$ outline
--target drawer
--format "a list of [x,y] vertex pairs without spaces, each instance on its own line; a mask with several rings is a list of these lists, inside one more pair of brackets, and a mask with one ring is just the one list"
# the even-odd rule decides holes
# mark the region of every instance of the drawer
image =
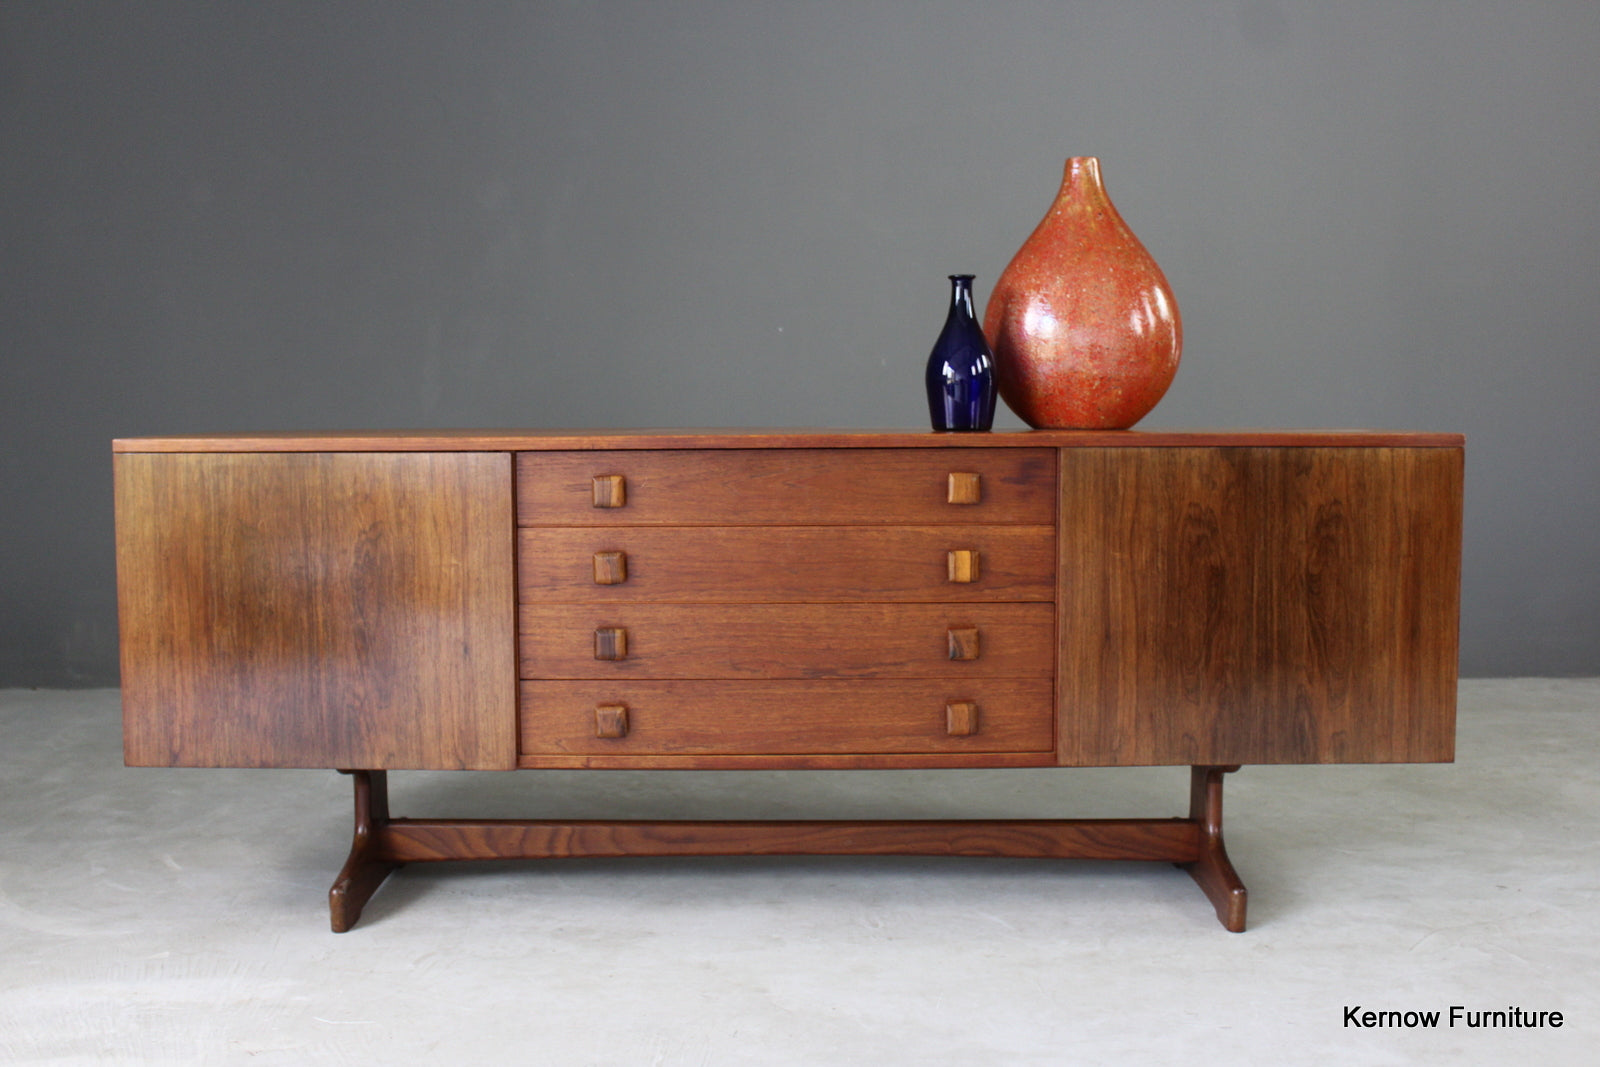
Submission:
[[526,755],[688,755],[1017,752],[1043,752],[1053,748],[1053,686],[1048,679],[979,679],[968,681],[919,680],[703,681],[533,681],[521,683],[521,752]]
[[556,602],[611,603],[629,602],[806,602],[855,601],[898,602],[1049,601],[1054,597],[1054,528],[1037,526],[799,527],[560,527],[519,530],[519,602],[526,605]]
[[961,524],[979,523],[1054,524],[1056,507],[1056,457],[1053,449],[1009,448],[931,448],[919,449],[666,450],[520,453],[516,465],[518,523],[524,526],[566,525]]
[[519,644],[521,677],[550,679],[697,678],[900,678],[1051,677],[1054,666],[1054,606],[1048,603],[956,604],[529,604],[521,609]]

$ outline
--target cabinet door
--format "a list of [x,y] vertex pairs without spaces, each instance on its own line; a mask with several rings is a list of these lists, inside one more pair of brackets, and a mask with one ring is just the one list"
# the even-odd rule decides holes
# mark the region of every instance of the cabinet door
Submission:
[[131,765],[188,766],[490,769],[515,767],[516,742],[512,462],[507,453],[124,454],[116,456],[117,546],[126,763]]
[[1462,452],[1453,448],[1068,448],[1061,453],[1059,753],[1066,765],[1448,761],[1453,757],[1459,590]]

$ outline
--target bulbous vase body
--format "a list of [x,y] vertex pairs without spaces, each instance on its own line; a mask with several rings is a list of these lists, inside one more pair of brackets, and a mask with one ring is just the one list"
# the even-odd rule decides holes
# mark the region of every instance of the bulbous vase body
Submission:
[[1105,192],[1095,157],[1068,159],[1061,189],[1050,210],[999,277],[987,307],[983,326],[993,350],[999,395],[1033,428],[1126,429],[1154,408],[1174,378],[1181,354],[1182,330],[1178,307],[1162,271],[1123,220]]
[[952,275],[950,305],[945,324],[928,360],[925,378],[932,428],[937,431],[985,431],[991,429],[997,398],[991,351],[976,317],[972,300],[972,275]]

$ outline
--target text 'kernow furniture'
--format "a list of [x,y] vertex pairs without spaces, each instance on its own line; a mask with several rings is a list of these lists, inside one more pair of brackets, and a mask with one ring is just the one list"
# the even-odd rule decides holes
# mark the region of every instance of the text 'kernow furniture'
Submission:
[[[1460,436],[1358,432],[1273,433],[471,432],[135,438],[114,442],[125,755],[130,766],[337,767],[355,780],[356,840],[330,895],[334,930],[347,930],[388,872],[405,863],[432,860],[626,855],[897,854],[1164,860],[1187,868],[1231,931],[1244,929],[1246,892],[1226,857],[1221,832],[1222,775],[1244,764],[1445,761],[1453,758],[1463,449]],[[1186,765],[1193,768],[1189,816],[1175,819],[635,822],[391,818],[385,772],[396,769],[685,768],[947,768]]]

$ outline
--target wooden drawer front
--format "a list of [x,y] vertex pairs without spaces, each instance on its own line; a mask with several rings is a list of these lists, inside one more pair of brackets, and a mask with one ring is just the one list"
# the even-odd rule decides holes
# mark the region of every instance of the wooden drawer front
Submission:
[[1052,524],[1055,520],[1056,458],[1053,449],[1011,448],[935,448],[925,449],[674,450],[523,453],[517,456],[518,523],[523,526],[598,525],[970,524],[979,523]]
[[[1054,594],[1054,528],[1029,526],[917,527],[536,528],[519,531],[519,603],[559,602],[833,602],[1052,601]],[[951,553],[976,553],[978,564],[973,581],[952,581]]]
[[896,678],[1051,677],[1054,665],[1054,610],[1051,604],[760,604],[756,605],[524,604],[520,614],[520,677],[554,679],[691,678]]
[[[977,679],[973,680],[641,681],[536,681],[521,683],[522,752],[531,755],[807,754],[1012,752],[1049,751],[1053,746],[1053,688],[1049,679]],[[951,703],[976,705],[976,732],[960,736],[951,733]],[[622,736],[597,737],[601,723],[612,732],[620,720]]]

